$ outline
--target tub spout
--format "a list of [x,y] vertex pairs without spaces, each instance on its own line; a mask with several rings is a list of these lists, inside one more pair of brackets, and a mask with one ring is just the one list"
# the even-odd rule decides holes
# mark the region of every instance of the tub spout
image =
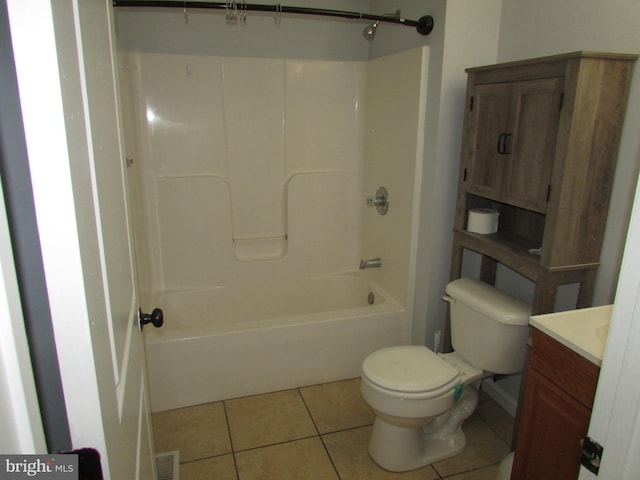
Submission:
[[366,260],[361,260],[360,263],[359,268],[361,269],[374,268],[380,268],[382,264],[381,259],[379,257],[375,258]]

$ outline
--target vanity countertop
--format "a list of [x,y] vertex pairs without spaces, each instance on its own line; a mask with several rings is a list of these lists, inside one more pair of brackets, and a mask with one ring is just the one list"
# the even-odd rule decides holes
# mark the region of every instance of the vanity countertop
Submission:
[[530,325],[543,332],[596,365],[601,366],[607,340],[613,305],[602,306],[534,316],[530,317]]

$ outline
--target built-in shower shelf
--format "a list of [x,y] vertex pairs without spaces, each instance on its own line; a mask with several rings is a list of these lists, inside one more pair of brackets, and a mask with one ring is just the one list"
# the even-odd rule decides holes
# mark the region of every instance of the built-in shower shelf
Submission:
[[283,258],[287,250],[287,234],[280,236],[259,237],[251,238],[234,238],[233,242],[235,258],[240,261],[254,261]]

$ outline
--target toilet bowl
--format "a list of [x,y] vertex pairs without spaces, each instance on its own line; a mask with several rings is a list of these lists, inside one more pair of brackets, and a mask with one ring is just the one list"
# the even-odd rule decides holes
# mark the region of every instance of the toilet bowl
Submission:
[[411,470],[460,453],[464,449],[466,442],[464,434],[461,429],[462,422],[476,409],[478,395],[476,388],[472,384],[483,377],[485,373],[457,357],[455,353],[437,355],[424,346],[387,347],[374,353],[363,362],[361,388],[363,398],[376,415],[369,445],[369,454],[381,467],[394,472]]
[[466,443],[461,424],[475,411],[478,400],[478,386],[481,379],[495,373],[506,374],[518,373],[522,370],[527,336],[530,305],[507,296],[493,287],[473,279],[458,279],[447,286],[445,299],[451,305],[452,344],[456,350],[446,354],[436,354],[424,346],[398,346],[385,348],[372,353],[363,362],[361,374],[361,394],[376,416],[369,444],[369,454],[376,463],[387,470],[395,472],[408,471],[462,453]]

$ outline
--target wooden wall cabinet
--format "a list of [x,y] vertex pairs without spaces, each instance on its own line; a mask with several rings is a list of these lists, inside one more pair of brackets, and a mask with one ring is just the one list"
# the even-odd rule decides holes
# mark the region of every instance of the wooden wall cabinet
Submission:
[[473,145],[468,154],[467,170],[468,192],[501,202],[544,213],[547,205],[547,197],[553,163],[553,154],[556,144],[558,120],[560,116],[563,78],[550,78],[531,81],[521,81],[474,85],[472,99],[473,105],[469,112],[472,139],[469,139],[469,145]]
[[519,480],[555,480],[569,480],[578,478],[580,464],[581,440],[587,434],[600,368],[539,330],[533,329],[532,346],[529,368],[527,372],[513,467],[511,478]]
[[[635,55],[577,52],[557,56],[468,69],[468,78],[451,270],[451,279],[460,278],[463,248],[482,254],[481,280],[494,284],[497,263],[502,263],[536,283],[532,314],[554,312],[558,285],[580,283],[577,307],[590,306],[601,248],[616,160]],[[468,213],[472,208],[492,208],[500,213],[498,234],[480,235],[465,231]]]

